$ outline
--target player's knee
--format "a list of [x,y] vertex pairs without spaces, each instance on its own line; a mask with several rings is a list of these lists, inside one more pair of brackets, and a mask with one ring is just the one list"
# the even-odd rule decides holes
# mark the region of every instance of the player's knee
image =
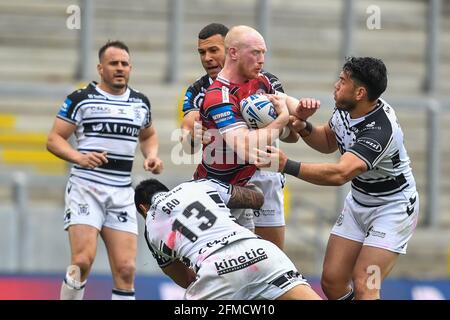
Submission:
[[337,283],[336,282],[331,273],[329,273],[324,270],[321,277],[321,287],[326,296],[328,297],[332,296],[333,291],[335,291]]
[[330,270],[328,272],[325,268],[321,277],[321,287],[326,296],[330,299],[337,299],[343,295],[348,291],[349,286],[349,282],[342,280],[340,276],[334,272]]
[[132,262],[125,262],[118,267],[118,275],[123,281],[127,282],[131,282],[134,278],[136,267],[135,269],[135,264]]
[[345,283],[341,283],[341,281],[339,281],[339,275],[334,272],[333,271],[326,268],[322,271],[321,282],[322,289],[332,289],[337,286],[341,286],[346,284]]
[[82,277],[89,272],[92,265],[94,261],[94,258],[86,255],[77,255],[72,258],[72,264],[78,266],[80,269]]

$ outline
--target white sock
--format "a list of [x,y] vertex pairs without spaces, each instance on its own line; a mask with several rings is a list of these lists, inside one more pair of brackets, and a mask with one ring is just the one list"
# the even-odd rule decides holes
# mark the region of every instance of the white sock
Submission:
[[112,288],[112,295],[111,300],[135,300],[135,293],[134,289],[128,290]]
[[62,284],[60,294],[60,299],[63,300],[82,300],[84,295],[85,285],[87,281],[86,279],[84,282],[79,282],[71,278],[66,276]]
[[60,296],[60,300],[82,300],[84,295],[85,286],[87,282],[87,280],[80,282],[80,272],[77,266],[72,265],[67,268],[67,272],[64,280],[61,287]]

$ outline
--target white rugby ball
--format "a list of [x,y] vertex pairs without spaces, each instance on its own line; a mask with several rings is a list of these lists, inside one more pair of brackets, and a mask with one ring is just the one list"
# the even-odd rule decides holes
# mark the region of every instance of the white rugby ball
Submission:
[[268,98],[268,97],[262,94],[254,94],[240,101],[241,111],[242,115],[247,124],[249,128],[254,129],[263,128],[272,122],[278,116],[272,103]]

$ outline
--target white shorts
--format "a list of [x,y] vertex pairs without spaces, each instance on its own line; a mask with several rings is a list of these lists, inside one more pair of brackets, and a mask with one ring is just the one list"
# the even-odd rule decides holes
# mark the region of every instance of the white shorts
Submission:
[[254,214],[253,209],[230,209],[231,214],[236,218],[236,222],[240,225],[252,231],[254,231],[255,227],[254,222]]
[[399,253],[406,254],[407,244],[413,233],[418,220],[419,204],[419,197],[417,193],[411,197],[416,199],[413,204],[406,200],[403,202],[393,202],[382,206],[374,207],[367,207],[359,204],[353,199],[351,192],[346,196],[344,207],[333,228],[331,233],[341,237],[359,242],[364,245],[376,247]]
[[185,290],[185,299],[192,300],[226,300],[230,299],[245,300],[266,299],[273,300],[279,297],[297,285],[309,285],[290,260],[277,246],[266,240],[255,238],[253,239],[245,239],[234,242],[213,253],[202,262],[198,271],[196,280]]
[[114,229],[133,233],[137,235],[138,231],[136,217],[136,209],[134,203],[134,191],[132,187],[115,187],[103,185],[72,176],[68,181],[65,194],[65,206],[64,227],[65,231],[70,225],[81,224],[89,225],[94,227],[101,231],[103,226]]
[[285,225],[284,208],[284,203],[283,190],[285,182],[285,178],[283,174],[276,172],[257,170],[249,181],[249,183],[253,183],[263,191],[264,195],[264,203],[262,208],[258,210],[254,210],[254,218],[253,218],[255,227],[276,227]]

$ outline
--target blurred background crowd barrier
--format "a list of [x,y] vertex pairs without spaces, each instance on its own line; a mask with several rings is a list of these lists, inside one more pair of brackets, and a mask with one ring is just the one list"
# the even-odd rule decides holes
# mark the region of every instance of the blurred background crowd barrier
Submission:
[[[196,165],[172,162],[178,141],[173,132],[178,128],[181,114],[179,103],[186,86],[204,74],[197,52],[197,33],[208,23],[219,22],[229,26],[244,24],[257,28],[265,37],[268,48],[265,68],[279,77],[287,93],[297,97],[318,97],[323,105],[313,119],[315,124],[327,122],[334,106],[332,91],[346,55],[373,56],[385,60],[389,74],[389,83],[384,98],[395,108],[405,134],[405,139],[421,199],[420,223],[409,245],[407,255],[400,258],[390,278],[411,281],[427,279],[429,288],[415,290],[409,284],[408,295],[392,296],[395,284],[385,288],[384,296],[406,298],[449,298],[450,252],[450,162],[445,161],[450,154],[450,0],[318,0],[134,0],[126,2],[115,0],[0,0],[0,173],[0,275],[0,286],[32,282],[29,277],[41,279],[62,278],[70,259],[69,245],[63,228],[64,189],[70,167],[45,150],[46,135],[66,95],[96,78],[97,49],[108,40],[124,40],[130,48],[133,67],[130,85],[150,97],[153,118],[160,140],[160,155],[166,165],[160,179],[172,186],[190,178]],[[287,178],[287,253],[306,276],[315,279],[320,276],[325,247],[330,229],[339,214],[343,198],[349,187],[322,187]],[[157,283],[166,281],[140,237],[137,267],[138,281]],[[302,161],[336,161],[336,155],[319,154],[300,143],[283,146],[288,154]],[[107,255],[100,241],[98,255],[92,271],[101,281],[109,272]],[[133,170],[135,183],[148,176],[142,169],[142,158],[138,153]],[[157,299],[169,296],[148,294],[140,297]],[[140,231],[142,235],[143,223],[140,219]]]

